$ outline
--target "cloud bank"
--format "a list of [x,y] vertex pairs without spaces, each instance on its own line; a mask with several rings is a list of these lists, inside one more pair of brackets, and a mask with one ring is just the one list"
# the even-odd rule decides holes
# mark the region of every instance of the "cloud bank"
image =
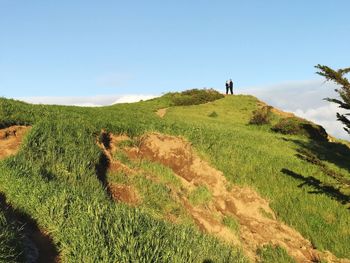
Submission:
[[36,97],[23,97],[15,98],[29,103],[38,104],[61,105],[81,106],[88,107],[95,107],[112,105],[118,103],[127,103],[138,102],[138,101],[151,99],[157,97],[157,95],[134,94],[132,95],[103,95],[80,97],[52,97],[48,96]]
[[152,99],[159,96],[151,95],[124,95],[126,96],[122,96],[113,102],[112,104],[124,103],[128,103],[137,102],[143,100],[147,100]]
[[343,109],[338,108],[337,104],[331,103],[323,99],[326,97],[337,98],[338,94],[333,90],[338,87],[332,83],[317,79],[318,80],[299,81],[295,81],[278,84],[242,89],[242,93],[256,96],[260,99],[273,106],[286,111],[292,112],[298,116],[312,121],[323,126],[327,131],[330,134],[336,137],[349,140],[350,136],[344,131],[343,126],[340,122],[336,120],[336,113],[346,113]]

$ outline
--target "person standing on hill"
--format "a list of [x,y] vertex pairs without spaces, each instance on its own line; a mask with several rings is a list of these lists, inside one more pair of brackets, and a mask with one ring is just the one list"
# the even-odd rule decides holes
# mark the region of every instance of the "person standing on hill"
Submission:
[[229,80],[227,80],[225,84],[226,88],[226,96],[228,93],[230,85]]
[[229,84],[230,93],[233,94],[233,83],[232,79],[230,79]]

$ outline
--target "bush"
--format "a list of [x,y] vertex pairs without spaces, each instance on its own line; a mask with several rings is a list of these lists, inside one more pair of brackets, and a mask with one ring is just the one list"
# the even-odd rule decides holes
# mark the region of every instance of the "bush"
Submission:
[[273,131],[278,132],[284,134],[295,135],[300,134],[302,133],[300,120],[296,118],[292,117],[290,118],[286,118],[282,119],[275,125],[272,128]]
[[305,136],[311,139],[321,141],[327,141],[328,135],[323,127],[297,117],[288,117],[290,118],[285,118],[280,120],[277,124],[272,127],[273,132],[278,132],[283,134],[296,135],[300,135]]
[[249,124],[258,125],[270,124],[271,115],[271,111],[272,107],[270,106],[264,106],[260,108],[254,111],[253,110],[253,115],[249,122]]
[[171,102],[173,106],[178,106],[195,105],[202,104],[220,99],[224,97],[224,95],[213,89],[192,89],[190,90],[184,91],[180,93],[171,93],[167,94],[171,97]]

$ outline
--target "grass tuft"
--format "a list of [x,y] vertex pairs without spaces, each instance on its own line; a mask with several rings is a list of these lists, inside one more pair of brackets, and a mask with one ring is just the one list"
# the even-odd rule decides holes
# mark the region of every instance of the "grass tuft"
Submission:
[[212,199],[212,195],[211,193],[206,186],[199,186],[191,192],[189,196],[189,200],[192,205],[197,206],[208,204]]
[[258,249],[257,253],[260,258],[259,262],[262,263],[295,263],[296,261],[288,255],[288,254],[284,249],[279,246],[266,245]]

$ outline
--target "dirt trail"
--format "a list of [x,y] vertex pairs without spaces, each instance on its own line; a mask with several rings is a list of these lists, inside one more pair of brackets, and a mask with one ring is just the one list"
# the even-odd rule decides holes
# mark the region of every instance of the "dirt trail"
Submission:
[[8,157],[8,156],[16,154],[19,149],[20,145],[25,134],[29,131],[31,127],[27,126],[12,126],[4,129],[0,129],[0,159],[2,159]]
[[184,186],[190,188],[202,185],[206,186],[213,194],[212,202],[205,208],[191,206],[188,201],[183,199],[183,203],[199,227],[208,232],[216,235],[226,240],[237,243],[237,237],[219,221],[215,215],[220,214],[223,216],[231,216],[237,219],[240,225],[240,237],[244,250],[251,259],[256,260],[256,251],[258,247],[268,244],[278,245],[286,249],[288,253],[292,256],[299,262],[315,262],[322,258],[326,258],[331,262],[350,262],[349,260],[339,260],[329,252],[320,252],[313,248],[312,244],[299,233],[290,227],[277,220],[273,210],[269,207],[269,203],[250,188],[234,186],[228,187],[228,183],[222,172],[213,168],[207,163],[199,158],[193,151],[190,144],[184,140],[177,137],[164,135],[157,133],[154,133],[143,136],[141,146],[137,149],[139,158],[146,158],[169,167],[180,177],[186,180]]
[[168,108],[163,108],[158,110],[157,109],[156,114],[161,118],[162,118],[166,115]]

